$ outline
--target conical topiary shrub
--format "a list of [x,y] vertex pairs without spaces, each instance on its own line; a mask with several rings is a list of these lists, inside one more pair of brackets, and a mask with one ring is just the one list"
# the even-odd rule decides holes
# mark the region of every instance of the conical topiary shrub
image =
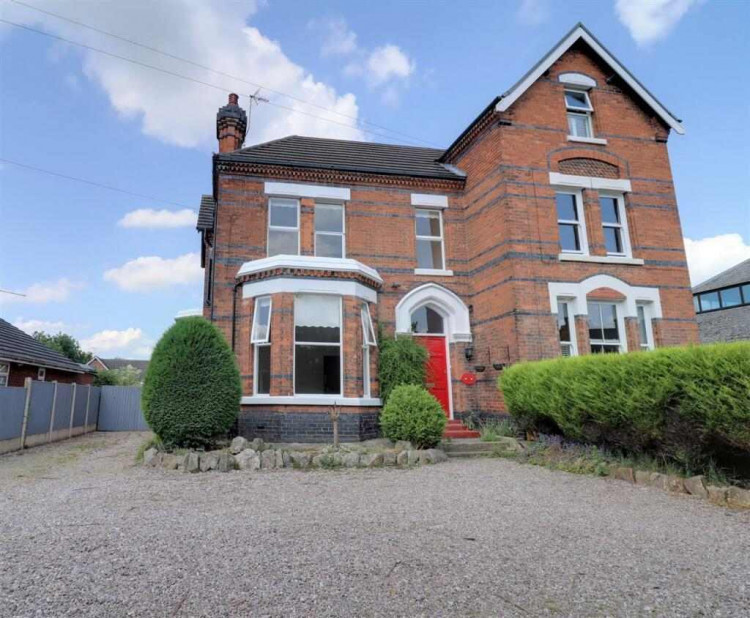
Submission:
[[240,377],[234,356],[223,335],[214,325],[199,316],[179,320],[162,335],[154,350],[146,373],[142,394],[142,408],[146,422],[166,446],[192,447],[208,445],[217,437],[226,433],[237,418],[241,395]]

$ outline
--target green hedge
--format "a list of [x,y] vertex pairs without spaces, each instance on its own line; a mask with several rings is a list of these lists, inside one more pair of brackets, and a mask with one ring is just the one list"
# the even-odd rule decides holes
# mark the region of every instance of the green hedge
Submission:
[[700,467],[709,459],[727,452],[750,454],[750,342],[665,349],[619,355],[594,355],[517,364],[505,370],[499,382],[508,410],[524,429],[558,432],[570,439],[615,447],[623,450],[661,455],[691,467]]
[[447,422],[446,416],[438,400],[421,386],[405,384],[394,388],[380,416],[380,424],[385,436],[393,441],[404,440],[410,441],[417,448],[430,448],[436,446],[440,441]]
[[179,320],[165,332],[155,347],[147,371],[142,392],[142,407],[146,422],[167,447],[190,447],[210,445],[215,438],[226,434],[237,418],[241,395],[240,375],[232,352],[223,334],[212,324],[199,316]]
[[386,337],[381,334],[379,340],[379,364],[378,375],[380,387],[380,396],[383,402],[387,403],[393,389],[402,384],[410,384],[424,386],[426,378],[426,365],[428,358],[428,354],[425,348],[419,344],[410,336],[399,336],[394,338]]

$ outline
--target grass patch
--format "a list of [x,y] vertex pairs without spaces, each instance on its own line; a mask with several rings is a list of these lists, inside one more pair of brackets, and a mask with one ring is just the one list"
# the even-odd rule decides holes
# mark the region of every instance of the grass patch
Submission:
[[155,435],[154,435],[143,442],[139,447],[136,453],[135,459],[136,463],[141,463],[143,460],[145,452],[151,448],[155,448],[160,451],[164,451],[164,447],[162,441]]
[[503,419],[496,421],[494,420],[488,421],[480,426],[478,430],[480,434],[480,440],[489,442],[496,441],[502,437],[516,437],[518,431],[515,423],[510,419]]

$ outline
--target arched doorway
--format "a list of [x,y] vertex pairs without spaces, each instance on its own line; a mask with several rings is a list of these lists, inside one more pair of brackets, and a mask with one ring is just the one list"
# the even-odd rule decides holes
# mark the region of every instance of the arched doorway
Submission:
[[449,357],[444,316],[437,310],[429,305],[424,305],[413,310],[410,316],[411,332],[417,342],[424,346],[429,355],[426,370],[426,385],[429,391],[440,403],[448,418],[452,418]]

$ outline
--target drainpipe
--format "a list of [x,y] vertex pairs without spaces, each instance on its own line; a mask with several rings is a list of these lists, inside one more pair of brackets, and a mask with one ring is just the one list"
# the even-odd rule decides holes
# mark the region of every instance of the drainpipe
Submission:
[[235,333],[236,311],[236,302],[237,292],[238,288],[242,285],[242,281],[234,285],[233,290],[232,316],[231,325],[232,330],[231,339],[231,349],[234,353],[235,349],[235,340],[236,338]]

